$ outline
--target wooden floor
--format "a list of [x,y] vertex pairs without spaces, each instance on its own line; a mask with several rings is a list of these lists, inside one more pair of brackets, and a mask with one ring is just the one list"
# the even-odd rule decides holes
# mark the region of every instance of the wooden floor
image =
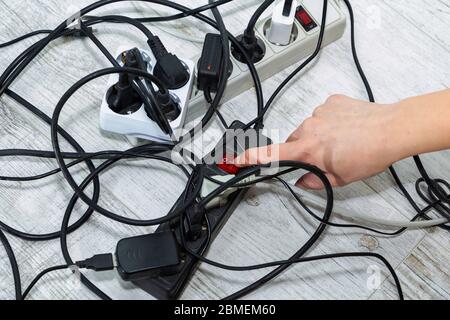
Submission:
[[[353,0],[357,31],[357,44],[361,59],[379,102],[393,102],[406,97],[450,87],[450,6],[448,0]],[[207,257],[231,264],[242,265],[284,259],[296,251],[314,230],[316,223],[301,211],[286,191],[273,185],[265,185],[252,190],[212,246]],[[375,236],[366,232],[330,228],[309,255],[354,251],[370,251],[384,255],[398,272],[407,299],[450,299],[450,235],[439,229],[410,231],[393,238]],[[332,260],[298,265],[248,297],[254,299],[397,299],[395,287],[385,268],[375,260],[358,258]],[[317,64],[295,80],[276,102],[267,119],[267,128],[281,129],[281,141],[330,94],[339,93],[364,98],[365,94],[351,58],[348,30],[342,39],[324,49]],[[135,218],[157,218],[168,210],[181,192],[186,181],[173,168],[147,161],[134,161],[119,165],[102,176],[101,204],[119,214]],[[71,85],[83,76],[109,64],[88,40],[59,40],[38,57],[12,86],[19,93],[50,115],[58,100]],[[73,193],[61,176],[57,176],[35,183],[0,183],[0,220],[26,232],[43,233],[59,230],[66,205]],[[123,137],[100,133],[98,117],[100,102],[105,90],[106,78],[89,84],[69,102],[63,113],[61,125],[73,135],[87,151],[128,149],[131,144]],[[44,0],[0,1],[0,43],[36,29],[53,28],[77,10],[94,1]],[[408,219],[416,215],[387,173],[336,191],[337,202],[349,210],[369,215]],[[22,148],[51,150],[48,127],[6,96],[0,99],[0,149]],[[86,258],[97,253],[112,252],[118,239],[152,231],[152,228],[137,228],[121,225],[96,214],[85,226],[68,238],[73,260]],[[202,265],[183,294],[182,299],[218,299],[236,291],[265,275],[267,270],[242,273],[229,272]],[[44,268],[64,263],[58,242],[30,243],[8,236],[17,256],[24,287]],[[46,277],[30,295],[30,299],[96,299],[69,271],[61,271]],[[114,273],[98,274],[87,273],[88,277],[114,299],[149,299],[153,298],[128,284],[121,282]],[[130,26],[99,25],[99,37],[111,51],[121,45],[144,45],[144,39]],[[56,167],[55,161],[1,158],[1,175],[33,175]],[[240,32],[259,1],[236,0],[222,9],[227,27],[233,32]],[[255,116],[255,92],[251,90],[221,107],[226,118],[248,120]],[[155,29],[171,50],[182,56],[193,58],[201,53],[201,44],[184,41]],[[450,152],[444,152],[423,157],[432,176],[450,179]],[[4,249],[0,246],[0,299],[12,299],[14,294],[11,270]],[[141,12],[131,4],[112,5],[102,12],[149,16],[172,11],[152,5],[141,5]],[[193,18],[170,24],[180,32],[201,38],[208,29]],[[29,40],[0,51],[0,71],[4,70],[15,57],[34,41]],[[409,191],[413,191],[418,174],[411,160],[396,165]],[[266,96],[294,69],[290,68],[263,83]],[[373,270],[382,272],[379,289],[372,287]],[[214,122],[209,129],[211,141],[218,138],[219,122]],[[184,1],[189,6],[204,4],[206,0]],[[76,216],[84,212],[85,206],[79,203]],[[87,171],[82,167],[76,172],[79,178]]]

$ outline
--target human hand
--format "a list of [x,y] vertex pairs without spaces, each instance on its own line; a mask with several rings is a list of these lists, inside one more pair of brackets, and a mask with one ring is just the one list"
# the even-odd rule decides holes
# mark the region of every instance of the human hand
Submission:
[[[242,167],[259,164],[264,164],[286,160],[297,161],[314,165],[324,172],[334,187],[344,186],[357,181],[373,176],[386,170],[390,165],[410,155],[407,141],[408,137],[402,133],[403,129],[402,124],[407,119],[402,119],[403,113],[396,105],[383,105],[371,103],[341,95],[333,95],[324,104],[316,108],[312,116],[303,122],[284,144],[249,150],[235,160],[236,165]],[[314,174],[306,174],[297,182],[297,186],[316,190],[324,188],[321,182]]]

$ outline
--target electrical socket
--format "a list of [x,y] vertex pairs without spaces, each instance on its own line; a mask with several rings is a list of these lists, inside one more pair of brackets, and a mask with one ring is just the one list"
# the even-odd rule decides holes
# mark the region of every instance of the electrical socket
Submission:
[[[180,246],[180,252],[183,259],[178,273],[168,276],[161,276],[156,278],[134,281],[135,285],[147,292],[157,299],[168,300],[178,299],[194,273],[198,264],[198,260],[186,252]],[[239,189],[231,194],[225,202],[221,203],[222,205],[207,209],[207,213],[211,235],[210,239],[207,230],[203,230],[197,239],[193,240],[188,239],[186,245],[198,254],[204,254],[204,248],[208,249],[214,240],[219,234],[225,224],[242,201],[248,189]],[[216,147],[204,160],[209,163],[213,159],[217,159],[218,156],[217,151],[226,153],[239,154],[243,152],[244,146],[235,143],[235,141],[245,140],[245,134],[243,130],[245,124],[237,121],[231,124],[231,129],[236,130],[237,136],[230,137],[226,135],[218,142]],[[181,230],[179,222],[167,222],[159,226],[156,232],[174,232],[177,239],[181,245],[181,241],[180,234]],[[229,175],[222,170],[218,165],[205,165],[205,176],[210,177]],[[259,147],[272,144],[271,140],[260,133],[258,137],[255,141],[248,141],[249,145],[245,148]],[[174,208],[183,206],[184,202],[184,195],[179,198]]]
[[[109,106],[105,95],[101,106],[100,117],[100,125],[103,130],[110,132],[126,135],[132,144],[138,144],[140,139],[148,140],[162,143],[171,144],[173,143],[172,137],[164,133],[159,127],[156,122],[152,121],[148,116],[143,106],[136,112],[124,115],[114,112]],[[181,88],[169,91],[174,100],[178,103],[181,112],[177,119],[170,122],[173,132],[178,133],[184,127],[188,106],[189,98],[191,95],[194,79],[195,66],[193,61],[182,59],[183,63],[190,74],[190,78],[187,84]],[[156,63],[156,59],[150,50],[139,49],[148,64],[148,72],[152,74]],[[109,90],[119,79],[119,74],[114,74],[110,76],[107,87]],[[118,62],[122,62],[120,58],[123,52],[132,49],[128,47],[120,47],[117,52]]]
[[[309,31],[304,28],[296,18],[293,30],[291,43],[285,46],[277,45],[269,42],[266,35],[270,27],[271,19],[270,11],[266,14],[265,18],[260,19],[256,29],[256,35],[263,40],[266,46],[266,55],[261,61],[255,64],[257,70],[261,81],[266,80],[290,66],[302,60],[313,53],[317,45],[322,15],[323,1],[313,0],[298,0],[298,6],[302,6],[315,22],[317,26]],[[233,71],[229,79],[227,87],[222,103],[226,102],[246,91],[252,88],[254,85],[251,75],[246,64],[241,63],[232,57]],[[323,42],[323,46],[328,45],[341,38],[345,32],[346,22],[346,17],[340,7],[340,0],[332,0],[328,2],[327,24]],[[188,121],[193,120],[204,115],[207,110],[207,104],[204,98],[203,92],[198,89],[195,81],[189,105],[189,110],[187,116]]]

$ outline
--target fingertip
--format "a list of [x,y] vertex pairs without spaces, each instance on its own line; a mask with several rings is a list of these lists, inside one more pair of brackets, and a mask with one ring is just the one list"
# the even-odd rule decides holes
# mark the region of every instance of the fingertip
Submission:
[[241,168],[246,167],[249,165],[247,164],[246,164],[245,160],[246,158],[244,153],[243,155],[239,156],[233,160],[233,164],[238,167]]

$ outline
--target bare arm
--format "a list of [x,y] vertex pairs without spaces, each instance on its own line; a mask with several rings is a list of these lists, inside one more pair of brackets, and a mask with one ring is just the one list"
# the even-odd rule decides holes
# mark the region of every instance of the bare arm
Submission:
[[[248,151],[235,160],[238,165],[243,166],[287,160],[294,160],[310,163],[322,169],[327,175],[333,186],[343,186],[372,176],[384,171],[393,163],[414,155],[450,149],[450,88],[443,91],[427,95],[406,99],[397,103],[388,105],[374,104],[340,95],[331,96],[324,104],[316,108],[312,117],[304,121],[290,137],[286,143],[268,148],[254,149]],[[322,189],[322,185],[314,175],[306,175],[299,180],[298,185],[310,189]]]

